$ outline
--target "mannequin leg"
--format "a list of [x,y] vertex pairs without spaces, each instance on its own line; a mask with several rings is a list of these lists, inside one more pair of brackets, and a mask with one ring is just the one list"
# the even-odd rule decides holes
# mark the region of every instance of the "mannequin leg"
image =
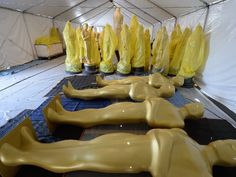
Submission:
[[124,102],[113,104],[104,108],[96,109],[86,109],[78,111],[71,112],[64,109],[61,104],[60,97],[56,96],[48,105],[44,110],[45,117],[49,125],[50,123],[52,127],[52,125],[55,124],[68,124],[77,125],[83,127],[90,127],[95,125],[106,124],[132,123],[143,122],[147,121],[146,120],[146,106],[145,102],[137,103],[128,102]]
[[129,98],[129,91],[130,87],[126,85],[107,86],[102,88],[94,89],[90,89],[78,90],[74,89],[71,83],[69,82],[68,81],[68,86],[63,85],[63,91],[66,96],[70,98],[78,98],[86,100],[90,100],[100,98],[107,98],[122,99]]
[[150,166],[152,157],[151,146],[151,140],[150,136],[144,135],[136,135],[125,133],[120,133],[104,135],[89,141],[68,140],[49,144],[38,143],[33,137],[30,131],[26,130],[22,138],[25,143],[21,148],[17,148],[7,143],[2,146],[0,150],[0,158],[3,164],[11,166],[26,165],[35,165],[57,173],[69,172],[79,170],[86,170],[102,172],[123,173],[125,172],[130,173],[136,173],[144,171],[148,171]]
[[144,76],[132,76],[125,78],[117,80],[104,80],[100,77],[102,76],[96,76],[96,81],[99,86],[115,85],[127,85],[137,82],[146,82],[148,81],[148,77]]

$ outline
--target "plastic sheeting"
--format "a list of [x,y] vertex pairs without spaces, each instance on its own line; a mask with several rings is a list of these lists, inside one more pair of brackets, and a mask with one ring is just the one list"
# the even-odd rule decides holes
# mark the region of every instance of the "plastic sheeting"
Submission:
[[234,18],[235,17],[236,1],[232,0],[216,5],[210,7],[210,9],[206,29],[209,38],[210,46],[210,50],[208,59],[204,68],[202,74],[198,74],[197,82],[204,92],[229,108],[235,112],[236,112],[236,74],[235,70],[236,66],[236,55],[235,51],[236,35],[236,22]]
[[13,66],[25,63],[30,61],[33,60],[32,48],[25,24],[23,14],[18,12],[11,11],[3,9],[0,8],[0,70],[3,70]]

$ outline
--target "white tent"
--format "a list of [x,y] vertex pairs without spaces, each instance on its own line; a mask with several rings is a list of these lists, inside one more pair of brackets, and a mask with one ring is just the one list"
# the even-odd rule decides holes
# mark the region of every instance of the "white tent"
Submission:
[[0,68],[6,68],[28,62],[37,58],[34,47],[34,40],[38,37],[47,34],[49,30],[52,26],[56,26],[62,31],[66,21],[70,20],[75,26],[87,23],[96,27],[104,26],[107,22],[112,24],[112,18],[115,7],[121,7],[122,14],[124,15],[124,22],[129,23],[130,19],[133,14],[137,16],[139,20],[146,28],[150,28],[153,36],[160,26],[166,26],[169,33],[171,32],[175,24],[179,23],[183,29],[186,26],[193,28],[200,23],[204,28],[209,37],[210,43],[210,53],[204,69],[202,73],[197,75],[197,83],[205,93],[222,103],[235,112],[236,112],[236,74],[235,70],[236,66],[236,55],[234,49],[236,41],[236,22],[234,18],[236,14],[236,0],[180,0],[105,0],[12,0],[0,0]]

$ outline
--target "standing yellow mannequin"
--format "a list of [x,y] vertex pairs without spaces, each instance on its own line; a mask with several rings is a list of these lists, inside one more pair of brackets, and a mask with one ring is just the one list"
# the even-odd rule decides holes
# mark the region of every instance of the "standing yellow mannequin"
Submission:
[[95,29],[94,33],[95,37],[94,49],[94,53],[95,57],[94,56],[95,60],[95,64],[98,68],[99,67],[101,60],[99,49],[99,44],[98,40],[99,36],[98,38],[98,33]]
[[165,27],[161,27],[157,32],[153,43],[152,50],[152,66],[154,66],[156,62],[156,60],[155,60],[157,56],[157,52],[159,47],[162,36],[163,31],[165,31]]
[[170,62],[171,62],[174,56],[175,51],[177,46],[180,41],[182,36],[182,32],[179,24],[177,24],[171,34],[170,43],[169,50]]
[[145,35],[144,33],[145,39],[145,71],[148,71],[149,69],[150,64],[151,50],[151,49],[150,34],[149,29],[145,29]]
[[134,56],[135,51],[136,37],[137,31],[139,24],[136,16],[134,15],[133,15],[130,22],[130,26],[131,38],[131,62]]
[[82,36],[82,30],[79,26],[76,31],[76,36],[78,43],[78,47],[77,45],[76,49],[79,55],[79,59],[82,64],[84,57],[84,44]]
[[103,42],[103,50],[102,55],[103,53],[103,59],[101,63],[100,64],[100,70],[101,72],[109,74],[109,73],[113,73],[115,68],[114,67],[113,62],[113,58],[115,51],[116,48],[118,44],[118,42],[114,32],[109,24],[108,23],[105,27],[104,31]]
[[205,35],[201,26],[202,25],[198,25],[193,32],[189,38],[187,42],[186,49],[183,58],[182,62],[178,75],[184,77],[185,79],[194,77],[196,72],[199,68],[200,68],[205,59],[206,55],[206,42]]
[[69,21],[68,21],[65,26],[63,33],[64,38],[66,46],[66,54],[67,54],[65,62],[66,70],[67,72],[76,73],[81,72],[82,70],[82,66],[79,57],[79,52],[77,48],[78,44],[78,39],[77,41],[76,33],[75,29],[74,29]]
[[0,148],[0,157],[1,163],[7,166],[34,165],[56,173],[63,173],[81,170],[110,173],[131,173],[150,172],[153,177],[213,177],[211,168],[215,165],[230,167],[236,166],[236,140],[221,140],[215,141],[207,145],[201,145],[189,137],[186,132],[180,129],[153,129],[149,131],[144,135],[137,135],[129,133],[116,133],[103,135],[92,140],[88,141],[70,140],[66,140],[48,144],[36,141],[32,131],[26,127],[21,128],[21,147],[15,147],[8,143],[4,143]]
[[187,42],[189,38],[190,34],[191,36],[191,32],[190,28],[186,28],[183,33],[181,37],[180,42],[177,44],[173,58],[170,64],[170,66],[169,73],[173,75],[177,75],[178,72],[180,68],[182,61],[186,48]]
[[120,60],[117,65],[117,71],[122,74],[129,74],[131,70],[131,41],[130,32],[128,27],[125,23],[122,27],[120,38],[119,52],[120,56]]
[[156,58],[154,58],[155,62],[155,63],[152,70],[154,72],[159,72],[165,75],[167,75],[169,70],[169,41],[167,32],[165,27],[164,26],[161,30],[161,36],[159,41],[159,45],[157,42],[157,48],[154,50],[157,50]]
[[91,27],[88,27],[88,24],[84,24],[83,27],[82,36],[84,43],[84,47],[85,51],[84,53],[85,57],[84,59],[84,63],[88,65],[92,65],[91,56],[91,44],[92,46],[91,41]]
[[103,55],[103,43],[104,33],[104,29],[100,32],[99,39],[99,47],[101,55],[102,57]]
[[139,25],[137,30],[136,33],[135,47],[134,56],[132,62],[132,68],[140,68],[144,67],[145,63],[145,45],[144,30],[142,25]]
[[120,9],[118,6],[115,10],[113,17],[113,25],[114,31],[116,35],[118,40],[119,40],[122,27],[123,21],[123,16],[120,11]]

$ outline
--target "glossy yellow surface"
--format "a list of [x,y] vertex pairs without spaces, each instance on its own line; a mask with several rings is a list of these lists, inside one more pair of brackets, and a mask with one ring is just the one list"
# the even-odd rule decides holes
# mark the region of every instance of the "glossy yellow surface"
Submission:
[[[0,140],[0,147],[6,143],[8,143],[12,145],[13,146],[18,148],[22,146],[23,141],[21,138],[21,128],[24,127],[30,127],[28,128],[33,129],[32,126],[31,121],[29,118],[25,118],[25,120],[18,125],[5,136],[1,139]],[[1,158],[1,148],[0,150],[0,176],[5,177],[14,177],[17,173],[18,169],[19,171],[19,166],[7,166],[2,163]]]
[[160,46],[161,39],[164,31],[166,31],[165,27],[161,27],[157,32],[155,38],[154,43],[153,41],[152,52],[152,65],[155,65],[156,61],[155,59],[156,59],[159,46]]
[[100,88],[94,89],[89,89],[77,90],[73,88],[72,84],[68,81],[68,86],[64,85],[63,86],[63,91],[66,96],[70,98],[78,98],[86,100],[90,100],[98,98],[111,99],[123,99],[130,98],[135,101],[144,101],[145,99],[157,97],[165,97],[165,98],[173,96],[175,92],[175,87],[171,84],[164,84],[158,89],[148,85],[142,82],[139,82],[128,85],[111,85]]
[[144,67],[145,63],[145,43],[144,30],[142,25],[139,25],[136,32],[136,37],[134,49],[134,55],[132,61],[131,60],[132,66],[133,68],[137,68]]
[[139,82],[143,82],[148,84],[156,88],[160,88],[163,85],[167,84],[171,84],[176,87],[182,86],[184,82],[184,78],[179,76],[168,78],[159,73],[155,73],[148,76],[130,76],[123,79],[117,80],[104,80],[100,77],[102,76],[96,76],[96,79],[97,85],[101,86],[116,85],[129,85],[133,83]]
[[212,177],[212,165],[232,166],[236,166],[236,140],[226,140],[213,142],[206,146],[200,145],[189,137],[182,129],[153,129],[149,131],[144,135],[138,135],[127,133],[114,133],[101,136],[89,141],[70,140],[66,140],[48,144],[40,143],[36,140],[31,130],[26,127],[22,127],[20,133],[21,135],[22,145],[17,147],[6,142],[0,148],[0,159],[3,164],[8,166],[33,165],[43,168],[56,173],[61,173],[82,170],[111,173],[137,173],[145,171],[150,172],[153,177]]
[[120,73],[125,74],[129,74],[131,70],[131,40],[130,34],[131,36],[128,26],[125,24],[124,24],[121,31],[120,38],[119,50],[120,60],[117,65],[117,71]]
[[77,48],[78,44],[79,44],[76,36],[76,32],[74,28],[72,26],[70,22],[68,21],[65,26],[63,33],[64,38],[66,46],[66,59],[65,61],[66,71],[71,72],[81,72],[82,68],[82,65],[81,65],[79,52]]
[[86,109],[78,111],[73,112],[67,111],[62,107],[60,97],[56,96],[44,109],[44,115],[51,130],[53,131],[55,126],[58,124],[66,124],[77,125],[85,128],[103,124],[111,124],[134,123],[145,122],[151,127],[179,128],[184,127],[184,119],[188,118],[191,119],[200,119],[203,115],[204,109],[202,104],[198,103],[194,103],[188,104],[180,108],[178,108],[173,105],[168,101],[162,98],[151,98],[144,101],[140,103],[124,102],[113,104],[104,108],[98,109]]
[[118,44],[118,41],[116,36],[112,28],[108,23],[105,27],[104,31],[103,40],[103,46],[102,51],[103,49],[102,55],[103,53],[103,59],[101,63],[100,64],[100,71],[106,73],[110,73],[114,72],[113,58],[115,51],[116,48]]

